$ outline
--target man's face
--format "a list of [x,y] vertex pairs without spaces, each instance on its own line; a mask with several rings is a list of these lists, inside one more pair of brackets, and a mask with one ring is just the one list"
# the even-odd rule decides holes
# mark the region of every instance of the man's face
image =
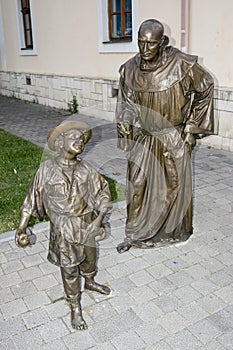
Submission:
[[158,59],[160,45],[163,39],[163,37],[160,30],[156,31],[149,28],[142,28],[139,32],[138,39],[138,43],[140,55],[142,59],[148,62],[153,63]]
[[77,155],[83,152],[85,147],[85,138],[82,132],[78,130],[74,129],[70,129],[72,130],[69,130],[63,134],[64,138],[64,142],[63,149],[67,152],[74,155]]

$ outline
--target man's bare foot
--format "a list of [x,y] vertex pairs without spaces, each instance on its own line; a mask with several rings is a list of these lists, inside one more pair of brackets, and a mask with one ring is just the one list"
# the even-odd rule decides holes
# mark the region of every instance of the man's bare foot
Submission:
[[82,313],[80,304],[76,304],[78,305],[71,305],[71,324],[74,329],[79,330],[84,330],[88,328],[88,327],[85,321],[82,316]]
[[129,250],[132,246],[129,242],[125,242],[125,241],[121,243],[116,247],[118,248],[116,248],[118,253],[123,253]]
[[85,283],[84,288],[88,290],[94,291],[102,294],[106,294],[107,295],[111,293],[111,289],[108,286],[99,284],[97,283],[92,279],[85,278]]

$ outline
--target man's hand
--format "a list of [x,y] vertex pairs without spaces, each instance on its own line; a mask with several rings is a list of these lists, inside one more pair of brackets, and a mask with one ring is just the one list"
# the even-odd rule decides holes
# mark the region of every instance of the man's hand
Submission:
[[117,126],[118,133],[123,137],[126,135],[130,135],[131,131],[131,127],[129,123],[118,123]]
[[29,236],[26,234],[26,230],[22,229],[17,229],[16,231],[15,238],[15,242],[18,247],[25,248],[30,244]]
[[184,139],[185,145],[186,143],[190,152],[192,151],[196,144],[196,139],[192,133],[186,133],[185,140]]

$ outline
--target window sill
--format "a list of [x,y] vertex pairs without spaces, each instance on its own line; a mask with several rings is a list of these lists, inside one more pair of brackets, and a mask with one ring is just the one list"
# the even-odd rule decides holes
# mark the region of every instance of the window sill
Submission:
[[101,43],[106,44],[111,44],[126,43],[130,43],[132,42],[132,38],[129,39],[127,38],[122,39],[124,38],[120,39],[113,39],[108,41],[104,41]]
[[23,56],[32,56],[37,55],[37,53],[35,49],[33,49],[21,48],[20,51],[20,55]]

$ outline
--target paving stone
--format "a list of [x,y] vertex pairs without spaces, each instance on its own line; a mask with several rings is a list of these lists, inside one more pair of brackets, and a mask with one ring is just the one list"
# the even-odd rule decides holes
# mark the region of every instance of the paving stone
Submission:
[[179,332],[178,332],[172,336],[166,338],[166,342],[171,345],[172,349],[181,350],[187,350],[185,349],[192,350],[203,349],[203,344],[194,336],[186,329]]
[[117,323],[119,331],[119,333],[122,333],[128,330],[133,329],[133,330],[142,325],[143,322],[142,321],[134,311],[133,309],[129,309],[119,314],[115,317],[113,318],[116,323]]
[[123,332],[119,330],[118,325],[118,319],[113,318],[110,320],[106,320],[93,324],[90,328],[90,333],[91,335],[94,339],[97,344],[104,343],[108,341],[117,336]]
[[146,271],[145,270],[141,270],[129,276],[129,278],[133,281],[136,286],[141,286],[149,284],[155,279]]
[[140,319],[144,321],[145,323],[149,323],[152,321],[156,321],[160,316],[164,314],[164,313],[156,304],[155,306],[155,302],[153,300],[139,305],[137,304],[133,305],[132,308],[134,312],[138,315]]
[[164,341],[159,341],[158,343],[154,344],[147,345],[145,348],[147,350],[173,350],[169,344]]
[[24,267],[20,261],[18,261],[12,260],[14,261],[9,261],[5,263],[1,264],[1,266],[5,274],[7,274],[18,271],[23,269]]
[[169,335],[169,334],[158,322],[153,319],[152,319],[150,323],[151,324],[145,324],[135,329],[136,333],[140,336],[140,338],[144,340],[144,342],[148,345],[154,344],[160,341]]
[[44,344],[43,340],[40,335],[37,329],[31,329],[29,330],[24,332],[13,336],[12,339],[17,349],[22,350],[36,349],[40,349],[43,344]]
[[10,243],[11,242],[1,242],[0,247],[0,254],[1,252],[5,253],[10,250],[12,249]]
[[37,265],[37,266],[42,263],[44,262],[44,261],[40,255],[38,254],[33,254],[35,255],[26,256],[21,259],[21,261],[24,265],[26,268]]
[[43,245],[39,242],[36,242],[36,244],[31,246],[27,249],[26,250],[27,255],[34,255],[45,251],[45,249]]
[[212,324],[208,319],[204,319],[192,325],[188,326],[188,330],[202,342],[205,344],[206,344],[212,340],[213,339],[218,337],[221,333],[221,331]]
[[82,349],[84,350],[89,349],[96,345],[96,343],[91,334],[89,329],[82,332],[83,331],[77,331],[71,334],[66,335],[63,339],[64,342],[69,350],[75,349],[73,350]]
[[223,333],[229,333],[227,332],[233,331],[233,315],[224,309],[225,310],[221,310],[214,314],[210,315],[207,319],[216,327]]
[[185,268],[189,267],[190,265],[180,257],[176,257],[167,261],[163,262],[163,264],[173,271],[175,272]]
[[157,263],[159,264],[153,265],[147,269],[147,273],[148,271],[155,279],[159,279],[167,276],[173,273],[173,271],[162,263]]
[[46,275],[52,273],[57,272],[58,268],[58,267],[54,265],[47,261],[48,262],[45,262],[39,265],[40,270],[41,270],[43,275]]
[[4,340],[0,340],[0,349],[3,350],[8,350],[15,349],[15,347],[13,341],[10,339],[2,339]]
[[26,327],[21,316],[16,316],[18,317],[13,317],[5,321],[0,323],[0,340],[6,340],[9,336],[9,338],[13,336],[15,334],[24,332],[26,329]]
[[171,281],[173,283],[178,287],[181,287],[189,284],[193,282],[193,278],[187,273],[183,271],[179,271],[179,272],[174,273],[167,276],[167,279]]
[[110,268],[108,268],[108,271],[113,277],[115,279],[121,278],[129,275],[129,271],[127,267],[126,267],[124,263],[122,263],[115,266],[114,266]]
[[201,303],[199,302],[192,302],[191,304],[187,304],[177,309],[177,310],[181,316],[185,317],[189,322],[190,323],[195,323],[209,316],[209,313],[202,308],[199,304]]
[[7,303],[13,300],[14,298],[14,297],[13,293],[12,293],[10,288],[7,288],[0,290],[0,305]]
[[64,290],[61,284],[60,284],[53,286],[50,288],[46,290],[46,293],[52,302],[53,302],[64,297]]
[[100,303],[94,305],[90,314],[93,319],[95,322],[104,320],[105,319],[109,319],[117,315],[117,313],[116,311],[111,304],[107,301],[104,301]]
[[130,308],[135,304],[135,300],[129,295],[125,294],[121,295],[120,295],[113,298],[109,301],[110,303],[117,312],[122,312]]
[[106,284],[110,286],[111,288],[111,283],[113,280],[114,279],[112,275],[105,269],[100,269],[99,268],[98,273],[96,277],[97,282]]
[[114,291],[115,291],[116,295],[128,292],[129,291],[134,288],[135,288],[135,284],[131,281],[129,277],[121,277],[123,278],[118,278],[111,281],[111,286]]
[[38,309],[36,310],[30,311],[23,314],[22,317],[24,321],[27,328],[28,329],[30,329],[41,325],[45,323],[49,322],[49,318],[48,313],[44,310],[46,309]]
[[222,263],[218,260],[215,258],[210,258],[206,261],[202,261],[200,265],[207,270],[208,270],[208,274],[210,273],[214,273],[221,270],[225,267],[223,263]]
[[23,270],[19,271],[19,274],[22,280],[25,281],[29,281],[39,277],[42,276],[42,272],[39,268],[38,266],[31,266],[33,267],[29,267]]
[[219,289],[219,287],[208,279],[207,278],[203,278],[191,283],[191,286],[199,292],[204,295],[210,294],[210,293],[215,291],[215,290]]
[[172,312],[182,306],[182,302],[174,295],[171,293],[172,294],[164,295],[163,295],[159,297],[154,300],[155,304],[166,313]]
[[129,291],[129,293],[134,299],[138,304],[141,304],[151,300],[155,298],[156,298],[157,295],[156,294],[152,289],[147,286],[142,286],[133,289]]
[[225,265],[229,266],[233,264],[233,254],[228,251],[229,252],[225,252],[216,256],[216,259],[223,263]]
[[208,274],[208,273],[207,269],[202,266],[200,265],[202,264],[196,264],[194,265],[189,267],[185,269],[184,268],[184,272],[188,274],[195,280],[200,280],[198,279],[202,278]]
[[8,319],[21,314],[27,311],[28,311],[26,306],[22,299],[17,299],[0,306],[0,309],[5,319]]
[[116,349],[110,342],[106,342],[104,343],[103,343],[99,345],[97,345],[91,348],[91,350],[116,350]]
[[194,264],[200,263],[204,258],[196,252],[195,251],[191,251],[191,252],[186,253],[182,255],[181,256],[180,258],[185,262],[189,264],[189,265]]
[[216,295],[226,303],[229,304],[233,304],[233,284],[231,285],[229,285],[222,288],[217,291],[214,292],[215,296]]
[[211,314],[221,310],[225,308],[226,307],[226,303],[224,302],[219,298],[215,295],[213,294],[211,294],[204,297],[205,298],[200,299],[199,305],[201,305],[203,309]]
[[22,281],[18,273],[19,272],[13,272],[6,275],[3,275],[1,278],[1,284],[0,289],[5,288],[13,286],[22,282]]
[[161,252],[160,251],[156,251],[156,253],[153,251],[148,251],[144,254],[143,258],[151,265],[163,262],[168,260],[168,257]]
[[33,280],[33,282],[35,285],[38,291],[41,291],[49,288],[54,286],[58,284],[58,282],[53,275],[46,275],[48,276],[43,276]]
[[63,337],[69,333],[68,329],[67,328],[63,322],[59,319],[44,324],[40,326],[37,328],[41,336],[44,340],[46,342],[47,342]]
[[37,308],[41,307],[45,305],[50,304],[50,302],[51,302],[49,298],[45,292],[46,291],[42,291],[40,292],[36,292],[35,294],[28,296],[24,297],[23,299],[25,303],[30,310],[33,310]]
[[68,306],[64,299],[53,303],[46,306],[46,311],[48,314],[50,319],[53,320],[64,316],[68,314],[69,310]]
[[2,253],[0,253],[0,264],[3,264],[7,262],[7,260],[4,254]]
[[175,290],[172,294],[180,299],[184,305],[185,304],[190,303],[200,298],[202,295],[190,286],[185,286]]
[[232,350],[233,338],[233,333],[231,330],[231,332],[224,334],[218,337],[217,339],[220,343],[221,344],[223,345],[225,350]]
[[205,350],[225,350],[226,348],[221,345],[216,339],[214,339],[211,341],[207,343],[209,344],[205,344]]
[[153,281],[155,282],[150,283],[150,287],[156,292],[156,294],[160,295],[160,296],[164,294],[168,294],[177,288],[175,285],[166,278],[160,278],[160,279]]
[[177,311],[173,311],[173,312],[166,313],[166,315],[162,315],[158,320],[158,322],[169,334],[173,334],[187,327],[188,324],[187,319],[183,318]]
[[26,281],[28,282],[24,282],[11,287],[11,291],[12,291],[15,297],[16,298],[20,298],[33,294],[35,294],[37,291],[35,287],[31,281]]
[[123,333],[119,336],[115,337],[112,339],[111,338],[111,342],[115,347],[117,349],[131,350],[136,349],[140,350],[144,348],[145,343],[133,330],[129,330],[131,331]]
[[149,263],[142,258],[141,257],[137,257],[137,258],[132,259],[128,261],[126,261],[125,266],[129,273],[131,276],[131,274],[149,267],[150,265]]
[[[57,340],[50,342],[40,347],[42,348],[39,349],[44,350],[65,350],[69,349],[64,343],[61,339],[57,339]],[[76,348],[77,350],[77,345]]]

